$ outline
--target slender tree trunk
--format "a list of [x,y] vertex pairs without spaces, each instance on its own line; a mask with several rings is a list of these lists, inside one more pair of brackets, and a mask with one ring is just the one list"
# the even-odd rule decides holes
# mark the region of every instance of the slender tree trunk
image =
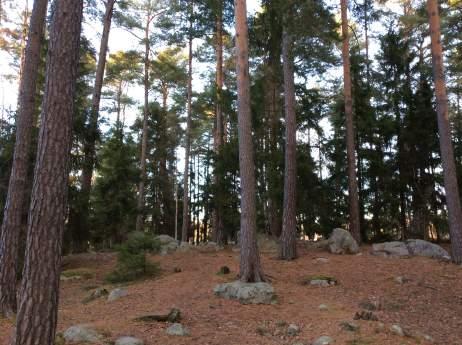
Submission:
[[19,95],[19,107],[16,122],[16,141],[7,197],[0,237],[0,315],[11,316],[16,310],[16,290],[18,263],[18,252],[20,231],[23,226],[22,218],[26,197],[26,188],[28,173],[29,155],[31,143],[31,136],[36,100],[38,71],[40,63],[40,53],[43,36],[48,0],[35,0],[33,8],[25,56],[23,77],[20,82]]
[[29,2],[30,1],[26,0],[24,6],[24,10],[22,14],[22,30],[20,47],[21,47],[20,51],[20,55],[19,78],[20,84],[23,77],[25,65],[26,53],[27,39],[28,35],[29,23]]
[[83,0],[56,0],[51,28],[47,63],[45,89],[34,179],[29,212],[28,231],[25,261],[16,326],[11,345],[54,345],[58,308],[61,261],[62,239],[66,216],[69,167],[69,159],[72,137],[73,104],[77,71],[83,4]]
[[443,166],[445,190],[446,194],[446,202],[448,210],[448,217],[451,241],[452,257],[453,261],[458,264],[462,263],[462,216],[454,156],[448,113],[448,102],[446,90],[446,85],[444,77],[443,56],[441,41],[440,24],[440,20],[437,0],[428,0],[427,5],[431,34],[431,45],[433,69],[437,107],[438,123],[441,155]]
[[114,8],[116,0],[106,0],[106,6],[103,22],[103,29],[96,72],[95,81],[92,97],[89,122],[86,131],[87,139],[84,145],[84,155],[81,182],[81,211],[75,215],[80,218],[81,229],[76,229],[79,233],[72,234],[73,240],[73,250],[77,252],[82,252],[88,250],[89,228],[88,220],[89,214],[89,202],[93,170],[95,165],[96,155],[95,147],[98,136],[98,121],[102,87],[108,48],[108,43]]
[[285,107],[285,131],[286,135],[285,154],[284,194],[283,215],[282,233],[280,240],[280,247],[279,258],[287,260],[291,260],[297,258],[297,247],[296,236],[297,232],[296,225],[296,125],[295,102],[294,71],[292,49],[293,44],[291,35],[285,30],[283,34],[282,50],[283,54],[284,87]]
[[256,214],[254,157],[252,135],[251,111],[250,104],[250,85],[248,55],[248,30],[247,19],[246,0],[235,0],[236,52],[237,85],[238,95],[238,126],[239,148],[239,161],[241,189],[240,250],[240,280],[247,282],[258,282],[264,280],[263,272],[261,267],[256,235]]
[[342,54],[343,61],[344,81],[345,112],[346,122],[346,142],[347,150],[348,172],[349,206],[349,225],[350,231],[359,245],[361,242],[360,227],[359,210],[358,191],[356,174],[355,153],[355,141],[353,118],[351,86],[350,61],[349,52],[349,36],[348,29],[347,6],[347,0],[341,0],[342,33],[343,37]]
[[145,37],[145,45],[144,68],[144,98],[143,119],[143,123],[141,139],[140,173],[140,180],[138,190],[137,208],[138,212],[136,222],[136,231],[142,231],[144,220],[144,208],[145,200],[144,193],[146,177],[146,165],[147,143],[147,136],[148,124],[147,124],[149,113],[149,86],[150,48],[149,38],[150,26],[152,19],[150,12],[149,11],[146,18]]
[[[188,230],[190,225],[189,208],[189,164],[191,140],[192,111],[192,43],[193,39],[192,34],[192,19],[190,19],[189,35],[188,46],[189,51],[188,56],[188,75],[187,98],[187,114],[186,137],[185,157],[184,174],[184,181],[183,212],[182,235],[181,242],[188,242]],[[191,1],[191,16],[193,11],[193,4],[192,0]]]
[[[219,7],[217,11],[216,22],[216,110],[216,130],[214,140],[216,159],[222,159],[221,152],[224,140],[223,129],[222,99],[223,79],[223,45],[222,0],[218,0]],[[222,215],[223,211],[222,201],[223,177],[221,172],[217,168],[214,175],[215,185],[215,195],[213,215],[214,241],[221,246],[225,241]]]

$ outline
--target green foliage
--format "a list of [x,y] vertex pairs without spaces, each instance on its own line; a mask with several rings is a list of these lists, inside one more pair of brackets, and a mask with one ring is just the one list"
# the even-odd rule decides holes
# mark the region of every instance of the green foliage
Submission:
[[133,232],[128,235],[127,240],[117,248],[118,252],[116,269],[105,278],[112,283],[118,283],[127,282],[142,278],[155,276],[159,271],[158,264],[155,264],[148,261],[146,257],[146,253],[157,253],[160,249],[160,243],[152,234],[141,232]]

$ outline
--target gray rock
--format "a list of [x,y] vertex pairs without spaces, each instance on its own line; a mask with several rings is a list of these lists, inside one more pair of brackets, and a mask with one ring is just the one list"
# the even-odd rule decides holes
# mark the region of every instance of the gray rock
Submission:
[[97,289],[90,293],[90,295],[83,299],[82,302],[83,303],[85,304],[102,297],[108,295],[108,291],[104,288],[97,288]]
[[372,254],[377,255],[397,257],[407,257],[411,255],[405,243],[397,241],[390,242],[378,243],[372,245]]
[[335,278],[326,276],[316,276],[309,278],[305,281],[301,283],[304,285],[309,285],[314,286],[327,287],[337,285],[337,281]]
[[219,251],[225,248],[221,247],[223,246],[218,246],[217,243],[210,241],[209,242],[200,244],[196,247],[197,251],[201,252],[202,253],[211,253]]
[[98,332],[86,325],[76,325],[68,328],[63,334],[64,340],[65,338],[66,343],[72,344],[83,343],[96,343],[100,342],[103,338]]
[[394,276],[394,281],[399,284],[404,284],[410,281],[409,280],[409,279],[405,277],[401,276],[396,276],[395,278]]
[[180,323],[175,323],[168,327],[166,331],[166,332],[168,335],[179,336],[188,336],[190,335],[190,331]]
[[336,254],[357,254],[359,251],[359,247],[357,243],[349,232],[343,229],[335,228],[332,233],[328,240],[328,248],[331,253]]
[[181,318],[181,312],[180,310],[176,308],[172,308],[168,314],[148,314],[135,318],[134,321],[145,322],[170,322],[174,323],[179,321]]
[[348,321],[344,321],[340,323],[340,326],[343,330],[351,332],[357,332],[359,329],[359,325],[356,324],[356,323]]
[[328,310],[328,306],[325,304],[320,304],[318,308],[320,311],[326,311]]
[[166,245],[173,242],[176,243],[178,242],[172,237],[168,235],[163,234],[156,237],[156,238],[160,243],[161,246]]
[[128,291],[124,289],[118,288],[116,288],[110,292],[108,297],[108,301],[111,302],[126,296],[128,295]]
[[293,336],[291,337],[298,335],[300,332],[300,327],[294,324],[290,324],[288,327],[286,332],[288,336]]
[[126,336],[118,338],[115,342],[115,345],[144,345],[144,341],[143,341],[140,339],[133,337],[127,336]]
[[440,259],[445,260],[451,260],[449,253],[440,246],[436,244],[426,241],[418,239],[411,239],[406,241],[407,246],[409,251],[411,255],[428,257]]
[[218,296],[222,297],[226,299],[234,299],[238,301],[243,304],[270,304],[274,301],[275,297],[274,290],[270,284],[262,282],[256,283],[246,283],[239,281],[234,281],[234,282],[219,284],[214,289],[214,293]]
[[372,254],[375,255],[398,257],[421,256],[446,260],[450,260],[450,256],[448,252],[438,245],[434,244],[430,242],[418,239],[411,239],[404,242],[395,241],[382,243],[372,244]]
[[334,339],[328,336],[321,336],[312,343],[312,345],[330,345],[334,343]]
[[318,263],[328,263],[329,261],[329,259],[328,258],[320,257],[319,258],[315,258],[314,261]]
[[405,335],[403,330],[399,325],[395,324],[391,326],[390,329],[391,332],[399,336],[403,336]]

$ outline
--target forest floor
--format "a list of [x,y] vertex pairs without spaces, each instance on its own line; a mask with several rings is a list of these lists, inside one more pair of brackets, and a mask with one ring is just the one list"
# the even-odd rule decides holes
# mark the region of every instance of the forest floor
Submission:
[[[212,289],[217,284],[235,279],[239,266],[239,253],[228,249],[213,253],[179,252],[164,256],[153,256],[149,259],[159,263],[163,272],[158,277],[126,285],[128,295],[110,303],[103,297],[87,304],[81,302],[95,286],[104,286],[109,290],[115,286],[105,284],[104,277],[115,266],[115,253],[101,253],[67,256],[65,269],[84,268],[93,272],[93,277],[83,280],[61,281],[61,289],[58,330],[63,331],[71,325],[88,324],[107,335],[110,341],[127,334],[143,339],[146,345],[162,344],[259,345],[289,345],[299,342],[306,345],[323,335],[333,337],[335,344],[356,345],[380,345],[427,344],[421,334],[432,336],[434,344],[462,345],[462,267],[426,258],[413,258],[405,259],[377,257],[369,254],[370,247],[362,247],[362,255],[346,256],[332,255],[320,249],[302,247],[300,251],[300,258],[290,262],[276,260],[274,254],[262,254],[263,267],[277,293],[277,305],[242,305],[235,301],[225,300],[214,296]],[[151,313],[167,313],[173,307],[180,308],[182,315],[182,323],[192,332],[189,337],[168,336],[165,331],[169,324],[160,322],[144,323],[132,321],[136,317]],[[337,286],[321,287],[300,284],[305,278],[316,275],[334,276],[339,281]],[[353,321],[353,316],[368,302],[378,307],[374,313],[380,321]],[[295,338],[277,330],[282,321],[299,325],[300,333]],[[6,344],[12,328],[11,321],[0,320],[0,344]],[[355,332],[345,331],[340,325],[343,321],[355,322],[360,328]],[[407,335],[399,336],[390,331],[390,327],[395,324],[401,326]],[[224,264],[232,270],[230,275],[217,275],[218,271]],[[404,277],[405,283],[398,283],[395,277]],[[320,310],[320,304],[326,304],[327,310]],[[173,273],[176,267],[182,268],[180,273]],[[315,260],[320,257],[329,259],[325,260]]]

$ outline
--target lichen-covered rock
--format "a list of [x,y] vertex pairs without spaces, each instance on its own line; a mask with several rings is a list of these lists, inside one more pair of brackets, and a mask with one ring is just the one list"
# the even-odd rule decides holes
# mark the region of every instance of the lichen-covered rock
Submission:
[[189,336],[190,334],[189,330],[181,324],[179,323],[175,323],[173,324],[167,328],[166,332],[168,335],[179,336]]
[[103,336],[93,329],[86,325],[76,325],[68,328],[63,334],[63,336],[67,344],[91,343],[99,343],[103,338]]
[[108,297],[108,301],[111,302],[126,296],[128,295],[128,291],[124,289],[120,288],[116,288],[109,293]]
[[312,345],[329,345],[334,344],[334,339],[328,336],[322,336],[320,337],[314,341]]
[[118,338],[115,342],[115,345],[144,345],[144,341],[143,341],[140,339],[134,337],[128,336]]
[[262,282],[256,283],[247,283],[239,281],[234,281],[234,282],[219,284],[214,289],[214,293],[218,296],[222,297],[226,299],[233,299],[238,301],[243,304],[270,304],[274,302],[275,298],[274,289],[270,284]]
[[90,295],[83,299],[82,302],[83,303],[85,304],[102,297],[108,295],[108,291],[104,288],[98,288],[96,289],[90,293]]
[[287,329],[286,334],[287,332],[287,335],[292,337],[297,336],[300,332],[300,327],[294,324],[290,324]]
[[450,256],[448,252],[440,246],[436,244],[426,241],[418,239],[411,239],[406,241],[407,246],[409,251],[411,255],[428,257],[440,259],[445,260],[450,260]]
[[400,257],[421,256],[440,259],[443,260],[450,260],[450,256],[448,252],[438,245],[430,242],[418,239],[411,239],[404,242],[396,241],[373,244],[371,253],[374,255],[378,255],[396,257]]
[[349,232],[343,229],[335,228],[332,233],[328,240],[328,248],[331,253],[336,254],[356,254],[360,251],[358,244]]

